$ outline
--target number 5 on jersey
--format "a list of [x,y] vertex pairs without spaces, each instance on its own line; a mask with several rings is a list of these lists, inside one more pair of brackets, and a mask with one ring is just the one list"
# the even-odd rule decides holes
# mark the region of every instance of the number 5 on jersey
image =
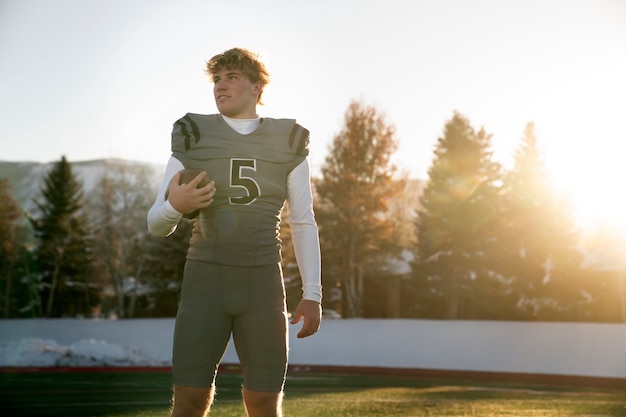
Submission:
[[230,184],[231,187],[243,188],[246,192],[247,195],[239,197],[229,197],[230,204],[235,204],[248,205],[253,203],[261,194],[260,188],[257,182],[250,175],[256,172],[256,160],[252,159],[247,159],[231,158],[230,163],[231,167]]

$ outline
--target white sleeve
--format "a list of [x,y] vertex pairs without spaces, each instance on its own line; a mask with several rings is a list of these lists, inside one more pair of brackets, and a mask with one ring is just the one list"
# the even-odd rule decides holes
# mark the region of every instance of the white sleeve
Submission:
[[313,211],[313,203],[308,162],[306,159],[293,170],[288,177],[288,190],[289,220],[296,259],[302,280],[303,299],[311,300],[321,303],[322,297],[321,274],[321,261],[318,230]]
[[178,224],[182,218],[182,214],[173,208],[169,201],[165,199],[165,194],[169,187],[171,180],[178,171],[184,168],[183,164],[174,157],[170,157],[166,167],[164,178],[156,197],[155,201],[149,210],[147,216],[148,231],[155,236],[164,237],[168,236],[176,230]]

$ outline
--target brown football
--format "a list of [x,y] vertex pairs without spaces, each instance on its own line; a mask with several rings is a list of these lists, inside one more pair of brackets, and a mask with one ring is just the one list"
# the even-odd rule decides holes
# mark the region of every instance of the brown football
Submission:
[[[179,171],[181,174],[179,184],[181,185],[186,184],[190,182],[199,174],[204,170],[193,168],[187,168]],[[196,188],[201,188],[205,186],[211,182],[211,179],[207,174],[199,183]],[[185,214],[184,213],[183,217],[191,219],[197,217],[199,213],[199,209],[191,213]],[[166,191],[165,198],[167,199],[169,194],[169,187]]]
[[[180,171],[181,175],[180,179],[179,184],[186,184],[190,182],[199,174],[204,170],[193,168],[187,168]],[[207,174],[199,183],[196,188],[201,188],[207,185],[212,180]]]

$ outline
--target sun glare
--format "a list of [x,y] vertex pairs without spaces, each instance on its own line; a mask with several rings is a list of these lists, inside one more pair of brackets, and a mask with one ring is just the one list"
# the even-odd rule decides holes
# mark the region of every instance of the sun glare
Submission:
[[548,166],[557,188],[567,193],[572,205],[574,219],[584,234],[594,234],[600,226],[610,226],[612,234],[620,240],[626,243],[626,195],[619,183],[621,178],[626,178],[626,166],[618,164],[619,153],[611,155],[605,154],[599,157],[599,152],[595,151],[592,144],[575,153],[566,153],[558,158],[548,158]]

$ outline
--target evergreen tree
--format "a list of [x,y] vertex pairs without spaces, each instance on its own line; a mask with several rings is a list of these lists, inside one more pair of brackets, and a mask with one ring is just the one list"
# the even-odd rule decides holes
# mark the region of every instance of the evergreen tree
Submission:
[[141,250],[144,259],[142,276],[146,277],[150,285],[155,291],[150,301],[152,305],[144,307],[143,311],[138,311],[138,315],[154,317],[175,317],[178,307],[179,293],[182,285],[183,273],[190,236],[194,221],[192,220],[182,219],[174,233],[165,238],[149,236],[144,242],[142,246],[135,246],[135,250]]
[[580,266],[583,257],[577,248],[579,242],[566,200],[560,197],[550,182],[549,176],[532,122],[528,123],[515,154],[514,167],[505,177],[505,200],[503,217],[506,221],[503,235],[506,239],[504,247],[508,252],[504,257],[501,269],[511,281],[512,294],[511,305],[516,307],[513,318],[554,320],[561,319],[572,319],[576,316],[578,302],[582,301],[581,275]]
[[583,272],[584,278],[586,300],[580,304],[579,320],[601,322],[626,322],[626,272],[622,266],[626,265],[624,255],[626,251],[626,236],[624,229],[616,225],[614,221],[606,217],[595,219],[594,229],[590,230],[583,244],[586,253]]
[[465,117],[455,111],[451,120],[446,123],[443,136],[438,139],[427,185],[420,200],[422,206],[418,211],[418,242],[415,261],[413,266],[417,292],[416,316],[453,319],[466,318],[495,318],[501,308],[499,296],[502,290],[502,283],[493,265],[497,243],[499,199],[501,180],[501,170],[499,164],[493,162],[490,147],[491,136],[483,130],[475,131]]
[[76,179],[66,158],[62,157],[53,167],[46,177],[41,192],[44,201],[35,201],[40,216],[31,219],[36,241],[40,275],[40,291],[42,303],[40,314],[46,317],[74,316],[91,314],[91,310],[99,301],[99,288],[93,285],[90,264],[90,251],[86,219],[82,211],[83,197],[82,184]]
[[387,124],[375,108],[352,101],[345,115],[345,127],[334,139],[332,146],[322,168],[322,178],[314,182],[319,198],[315,205],[321,236],[321,246],[324,262],[324,286],[328,289],[340,286],[342,291],[344,316],[351,317],[363,315],[363,287],[366,274],[375,272],[389,257],[400,252],[394,236],[394,220],[386,216],[390,201],[395,199],[405,183],[394,178],[396,168],[389,161],[397,146],[394,127]]

